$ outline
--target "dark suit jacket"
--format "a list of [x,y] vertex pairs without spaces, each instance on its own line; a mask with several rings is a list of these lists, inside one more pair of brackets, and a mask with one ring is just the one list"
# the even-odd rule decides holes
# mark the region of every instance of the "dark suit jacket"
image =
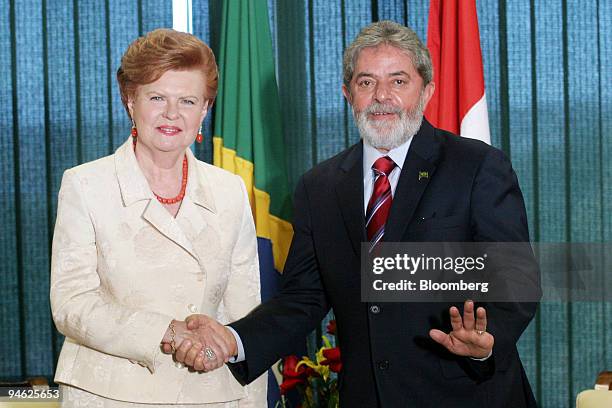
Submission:
[[[363,204],[363,145],[359,143],[316,166],[301,178],[295,192],[294,236],[282,279],[280,294],[231,326],[239,333],[245,348],[246,362],[231,365],[232,372],[243,382],[252,381],[283,355],[291,353],[293,345],[313,329],[333,306],[336,319],[343,366],[339,378],[341,407],[527,407],[536,405],[516,349],[516,342],[535,313],[536,303],[487,304],[488,331],[495,336],[494,355],[484,363],[452,355],[429,339],[428,332],[433,327],[449,332],[448,303],[380,303],[377,309],[360,301],[360,243],[366,241]],[[480,241],[517,242],[529,240],[524,202],[511,164],[502,152],[481,142],[459,137],[433,127],[426,120],[414,137],[401,173],[386,228],[384,241]],[[418,181],[419,171],[428,171],[429,179]]]

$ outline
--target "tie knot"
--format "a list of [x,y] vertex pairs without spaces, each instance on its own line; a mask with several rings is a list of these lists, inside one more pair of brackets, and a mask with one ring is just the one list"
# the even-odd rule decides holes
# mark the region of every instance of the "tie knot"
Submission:
[[389,176],[390,172],[395,168],[396,164],[391,158],[387,156],[383,156],[376,160],[372,166],[376,173],[377,172],[385,174],[387,176]]

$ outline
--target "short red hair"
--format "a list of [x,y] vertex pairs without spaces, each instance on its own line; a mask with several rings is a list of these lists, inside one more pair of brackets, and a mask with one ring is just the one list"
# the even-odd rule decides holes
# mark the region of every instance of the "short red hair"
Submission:
[[204,98],[209,100],[209,107],[213,103],[217,93],[218,83],[218,70],[214,54],[208,46],[194,35],[169,29],[156,29],[139,38],[132,42],[122,57],[120,66],[117,72],[117,80],[119,85],[122,102],[127,111],[128,100],[134,98],[138,86],[148,84],[156,81],[166,72],[172,70],[190,70],[195,69],[201,71],[205,81],[205,93]]

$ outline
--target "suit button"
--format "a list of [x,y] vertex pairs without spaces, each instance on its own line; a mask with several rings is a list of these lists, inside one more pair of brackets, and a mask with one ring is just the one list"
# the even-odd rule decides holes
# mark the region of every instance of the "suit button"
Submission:
[[370,311],[372,314],[376,314],[380,313],[380,307],[377,305],[374,305],[370,306]]
[[202,282],[204,279],[204,274],[202,273],[198,273],[197,276],[197,278],[196,278],[198,282]]
[[379,370],[385,370],[389,368],[389,361],[385,360],[381,361],[380,361],[377,363]]
[[192,313],[196,313],[197,311],[197,307],[193,304],[189,304],[188,306],[188,310]]

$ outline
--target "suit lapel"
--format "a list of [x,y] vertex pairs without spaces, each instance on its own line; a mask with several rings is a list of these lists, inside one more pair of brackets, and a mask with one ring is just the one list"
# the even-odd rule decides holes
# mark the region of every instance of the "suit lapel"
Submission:
[[361,250],[361,242],[367,242],[365,230],[365,217],[363,209],[363,145],[360,143],[351,148],[344,161],[340,164],[338,176],[335,187],[339,205],[344,223],[352,245],[356,255],[360,256]]
[[436,169],[440,146],[434,137],[434,129],[424,118],[422,126],[415,136],[410,146],[397,186],[389,216],[386,225],[383,240],[387,242],[398,242],[402,240],[403,234],[413,217],[415,211],[428,184],[432,178]]
[[145,177],[138,164],[134,153],[131,140],[128,140],[121,146],[117,150],[114,155],[115,165],[115,169],[120,190],[124,206],[128,207],[136,202],[144,200],[150,200],[154,198]]
[[[211,192],[211,188],[205,173],[198,163],[192,152],[188,148],[187,153],[189,168],[189,178],[185,198],[177,215],[176,220],[189,243],[197,242],[196,241],[207,225],[204,212],[216,214],[216,207]],[[193,251],[192,255],[197,258],[195,254],[198,251]]]
[[191,242],[181,228],[178,223],[157,200],[150,200],[143,214],[143,218],[147,221],[161,233],[184,249],[197,260],[198,258],[194,250]]
[[215,209],[212,198],[207,192],[205,178],[199,169],[196,160],[188,148],[187,155],[189,167],[188,182],[186,194],[176,219],[155,199],[139,166],[133,151],[131,139],[129,140],[115,152],[115,167],[123,201],[126,207],[143,200],[149,201],[144,210],[142,217],[162,234],[180,246],[198,261],[198,257],[192,243],[206,225],[205,221],[196,204],[201,206],[214,213]]

